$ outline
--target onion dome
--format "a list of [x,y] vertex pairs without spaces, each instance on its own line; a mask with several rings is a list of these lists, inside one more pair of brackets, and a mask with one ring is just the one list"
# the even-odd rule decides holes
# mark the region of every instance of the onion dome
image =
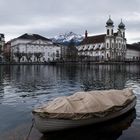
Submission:
[[123,22],[122,23],[122,19],[120,23],[118,26],[119,29],[125,29],[125,26]]
[[109,16],[108,22],[107,20],[106,25],[107,26],[113,26],[113,22]]

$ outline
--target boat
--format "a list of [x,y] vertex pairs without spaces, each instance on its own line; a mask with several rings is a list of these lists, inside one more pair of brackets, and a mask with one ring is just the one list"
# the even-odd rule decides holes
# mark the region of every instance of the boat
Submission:
[[[129,128],[135,119],[136,117],[136,111],[134,108],[133,110],[127,113],[122,116],[112,120],[102,123],[99,124],[99,122],[97,125],[95,124],[88,126],[72,129],[65,130],[61,131],[51,132],[53,133],[47,133],[46,135],[42,135],[40,139],[41,140],[75,140],[79,139],[80,140],[97,140],[101,139],[108,140],[115,140],[119,139],[119,138],[123,133],[125,131]],[[139,137],[139,134],[138,135]]]
[[91,125],[108,121],[114,119],[127,113],[131,110],[135,108],[136,102],[136,97],[132,90],[127,88],[128,89],[118,90],[113,90],[115,89],[107,90],[101,90],[85,92],[78,92],[72,95],[68,96],[59,97],[53,100],[42,106],[37,108],[32,111],[35,122],[36,127],[40,132],[44,134],[48,132],[52,132],[62,130],[70,129],[84,126]]

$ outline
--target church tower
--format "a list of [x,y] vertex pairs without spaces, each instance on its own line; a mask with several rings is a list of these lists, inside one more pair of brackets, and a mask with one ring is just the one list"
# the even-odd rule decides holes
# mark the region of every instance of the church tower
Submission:
[[123,38],[125,38],[125,26],[123,22],[122,23],[122,18],[121,21],[119,25],[118,26],[118,30],[120,30]]
[[106,53],[106,59],[107,61],[110,60],[114,59],[115,56],[114,55],[115,42],[114,41],[114,30],[113,32],[114,28],[114,27],[113,23],[114,25],[113,20],[112,22],[110,15],[109,18],[106,23],[106,35],[105,39]]
[[113,36],[113,29],[114,27],[113,22],[110,17],[109,15],[109,18],[106,23],[106,35],[109,36]]
[[118,49],[118,56],[119,60],[124,60],[125,59],[126,51],[126,44],[125,31],[125,26],[123,22],[122,23],[122,19],[120,23],[118,26],[118,39],[117,37],[118,43],[117,41]]

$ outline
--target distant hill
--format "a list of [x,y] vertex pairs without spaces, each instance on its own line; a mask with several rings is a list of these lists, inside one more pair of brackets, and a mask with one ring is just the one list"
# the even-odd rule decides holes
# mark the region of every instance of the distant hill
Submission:
[[130,44],[137,47],[140,47],[140,42],[135,42],[137,43]]
[[52,42],[59,43],[65,45],[67,45],[67,47],[72,40],[76,46],[77,45],[82,41],[84,37],[81,35],[77,34],[73,32],[66,32],[68,33],[61,34],[57,36],[53,37],[55,38],[50,38],[54,41]]

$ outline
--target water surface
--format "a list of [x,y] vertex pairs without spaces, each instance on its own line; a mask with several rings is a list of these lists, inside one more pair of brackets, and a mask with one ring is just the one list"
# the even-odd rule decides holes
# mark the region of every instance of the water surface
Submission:
[[[78,91],[100,90],[103,89],[122,89],[127,87],[131,87],[134,91],[137,96],[137,102],[136,111],[123,118],[116,123],[107,124],[100,126],[95,127],[97,128],[90,127],[83,130],[77,130],[76,133],[71,131],[65,138],[62,134],[42,136],[34,127],[29,139],[33,140],[64,139],[87,139],[114,140],[116,139],[121,140],[140,140],[140,76],[140,65],[76,65],[71,65],[49,66],[44,65],[24,66],[14,66],[0,66],[0,140],[22,140],[26,138],[28,134],[32,121],[32,116],[31,112],[33,108],[49,101],[59,96],[70,95]],[[102,130],[106,130],[105,134]],[[116,128],[115,130],[112,128]]]

